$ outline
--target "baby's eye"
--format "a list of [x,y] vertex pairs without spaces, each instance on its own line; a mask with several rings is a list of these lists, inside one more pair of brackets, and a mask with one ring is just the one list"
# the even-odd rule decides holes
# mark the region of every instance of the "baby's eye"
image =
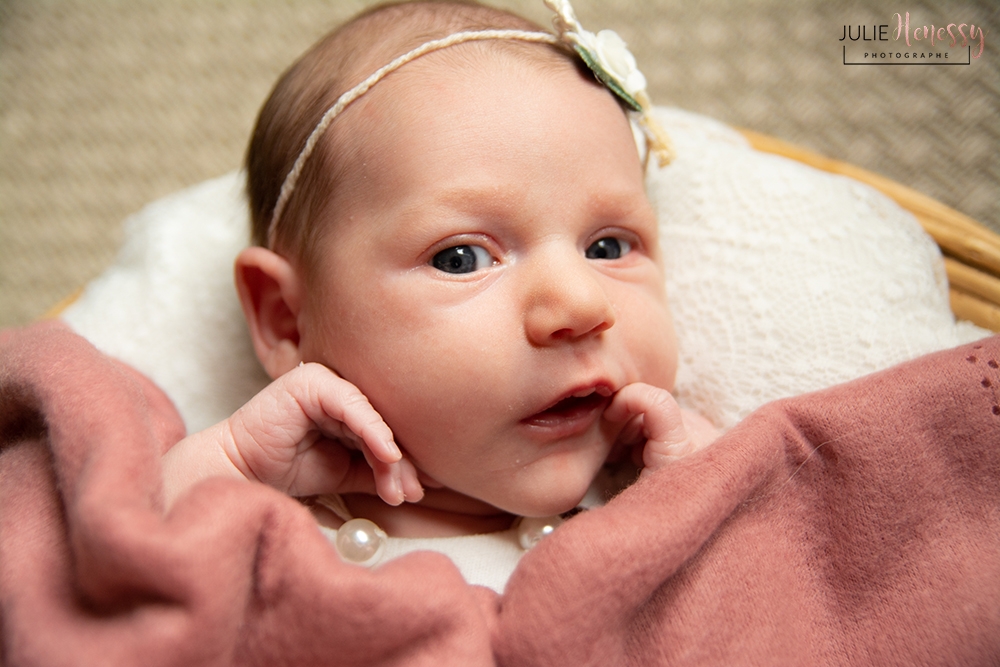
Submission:
[[470,273],[491,266],[497,262],[484,247],[476,245],[458,245],[443,250],[434,255],[431,262],[434,267],[448,273],[459,274]]
[[604,237],[594,242],[586,249],[585,254],[586,258],[591,259],[618,259],[630,252],[631,248],[631,244],[623,239],[612,237]]

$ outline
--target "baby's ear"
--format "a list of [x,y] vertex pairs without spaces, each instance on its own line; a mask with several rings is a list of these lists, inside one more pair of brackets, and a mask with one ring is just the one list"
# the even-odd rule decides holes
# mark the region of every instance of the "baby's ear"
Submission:
[[298,365],[302,359],[299,347],[300,338],[298,324],[298,317],[302,301],[302,282],[298,273],[289,261],[270,250],[260,247],[250,247],[241,252],[235,261],[235,280],[241,303],[257,356],[266,371],[272,378],[276,378]]

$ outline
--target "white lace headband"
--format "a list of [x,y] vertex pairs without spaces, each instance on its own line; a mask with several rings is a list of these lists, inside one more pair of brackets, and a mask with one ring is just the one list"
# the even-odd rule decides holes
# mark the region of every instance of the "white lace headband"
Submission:
[[327,128],[344,109],[387,75],[422,55],[464,42],[501,39],[572,46],[599,80],[638,114],[638,120],[645,136],[648,150],[656,154],[661,168],[672,159],[672,148],[668,137],[652,116],[652,105],[645,90],[647,80],[638,69],[634,58],[618,35],[610,30],[603,30],[595,35],[582,29],[568,0],[543,0],[556,13],[553,22],[558,34],[542,32],[503,29],[456,32],[446,37],[429,41],[398,57],[340,96],[332,107],[327,110],[311,133],[282,184],[268,228],[268,246],[273,247],[275,232],[282,213],[295,189],[303,168]]

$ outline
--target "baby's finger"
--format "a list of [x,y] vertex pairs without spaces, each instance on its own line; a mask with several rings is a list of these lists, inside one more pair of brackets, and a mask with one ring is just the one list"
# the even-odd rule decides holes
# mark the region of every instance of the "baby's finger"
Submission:
[[687,439],[680,408],[669,392],[664,389],[643,383],[631,383],[617,392],[603,415],[604,419],[614,422],[624,422],[638,416],[642,416],[642,432],[644,437],[666,443],[674,443]]
[[376,485],[372,470],[363,456],[354,456],[337,442],[322,439],[299,455],[294,472],[286,491],[294,496],[306,496],[335,493],[359,493],[376,494]]
[[376,490],[377,494],[387,503],[394,506],[401,504],[405,500],[405,496],[402,479],[401,461],[387,463],[376,458],[370,449],[366,446],[362,446],[361,450],[374,475]]
[[405,499],[410,502],[417,502],[423,498],[424,492],[419,472],[411,461],[404,457],[399,463],[401,470],[401,480]]
[[639,414],[629,419],[619,432],[606,461],[610,463],[615,463],[620,461],[631,454],[633,454],[633,462],[637,465],[641,465],[641,460],[635,460],[635,453],[637,446],[645,443],[646,439],[643,433],[643,415]]
[[634,383],[623,388],[618,392],[605,412],[604,417],[612,422],[623,421],[642,414],[642,434],[647,439],[643,452],[643,464],[648,469],[654,469],[687,454],[692,448],[679,407],[668,391],[642,383]]
[[358,388],[320,364],[310,363],[301,366],[294,371],[305,375],[307,399],[301,403],[307,415],[330,437],[352,440],[351,434],[358,436],[364,443],[374,458],[385,463],[394,463],[401,460],[402,454],[395,442],[390,428]]
[[365,446],[362,450],[374,473],[378,495],[385,501],[392,505],[398,505],[405,501],[416,502],[422,499],[424,494],[416,469],[412,462],[405,458],[397,462],[387,464],[374,458]]
[[[397,505],[406,500],[418,500],[424,495],[412,463],[404,460],[387,424],[358,388],[321,364],[309,363],[299,366],[284,377],[289,390],[306,416],[328,439],[338,442],[341,446],[360,451],[369,468],[367,476],[358,474],[357,465],[362,461],[352,460],[349,474],[352,480],[367,477],[374,483],[374,491],[388,504]],[[346,486],[353,485],[345,479]]]

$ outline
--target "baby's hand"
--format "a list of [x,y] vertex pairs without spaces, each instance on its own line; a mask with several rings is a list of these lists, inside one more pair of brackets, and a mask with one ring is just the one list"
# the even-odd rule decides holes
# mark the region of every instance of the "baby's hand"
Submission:
[[388,426],[356,387],[320,364],[304,364],[278,378],[225,421],[183,440],[168,451],[163,460],[168,504],[187,487],[206,477],[218,475],[240,476],[265,483],[295,496],[355,492],[375,492],[390,504],[419,500],[423,493],[415,468],[401,453]]
[[705,447],[717,437],[717,431],[704,417],[681,409],[668,391],[643,383],[632,383],[619,390],[604,413],[603,418],[611,422],[625,423],[618,440],[616,451],[632,449],[635,460],[643,466],[642,474],[646,474]]

